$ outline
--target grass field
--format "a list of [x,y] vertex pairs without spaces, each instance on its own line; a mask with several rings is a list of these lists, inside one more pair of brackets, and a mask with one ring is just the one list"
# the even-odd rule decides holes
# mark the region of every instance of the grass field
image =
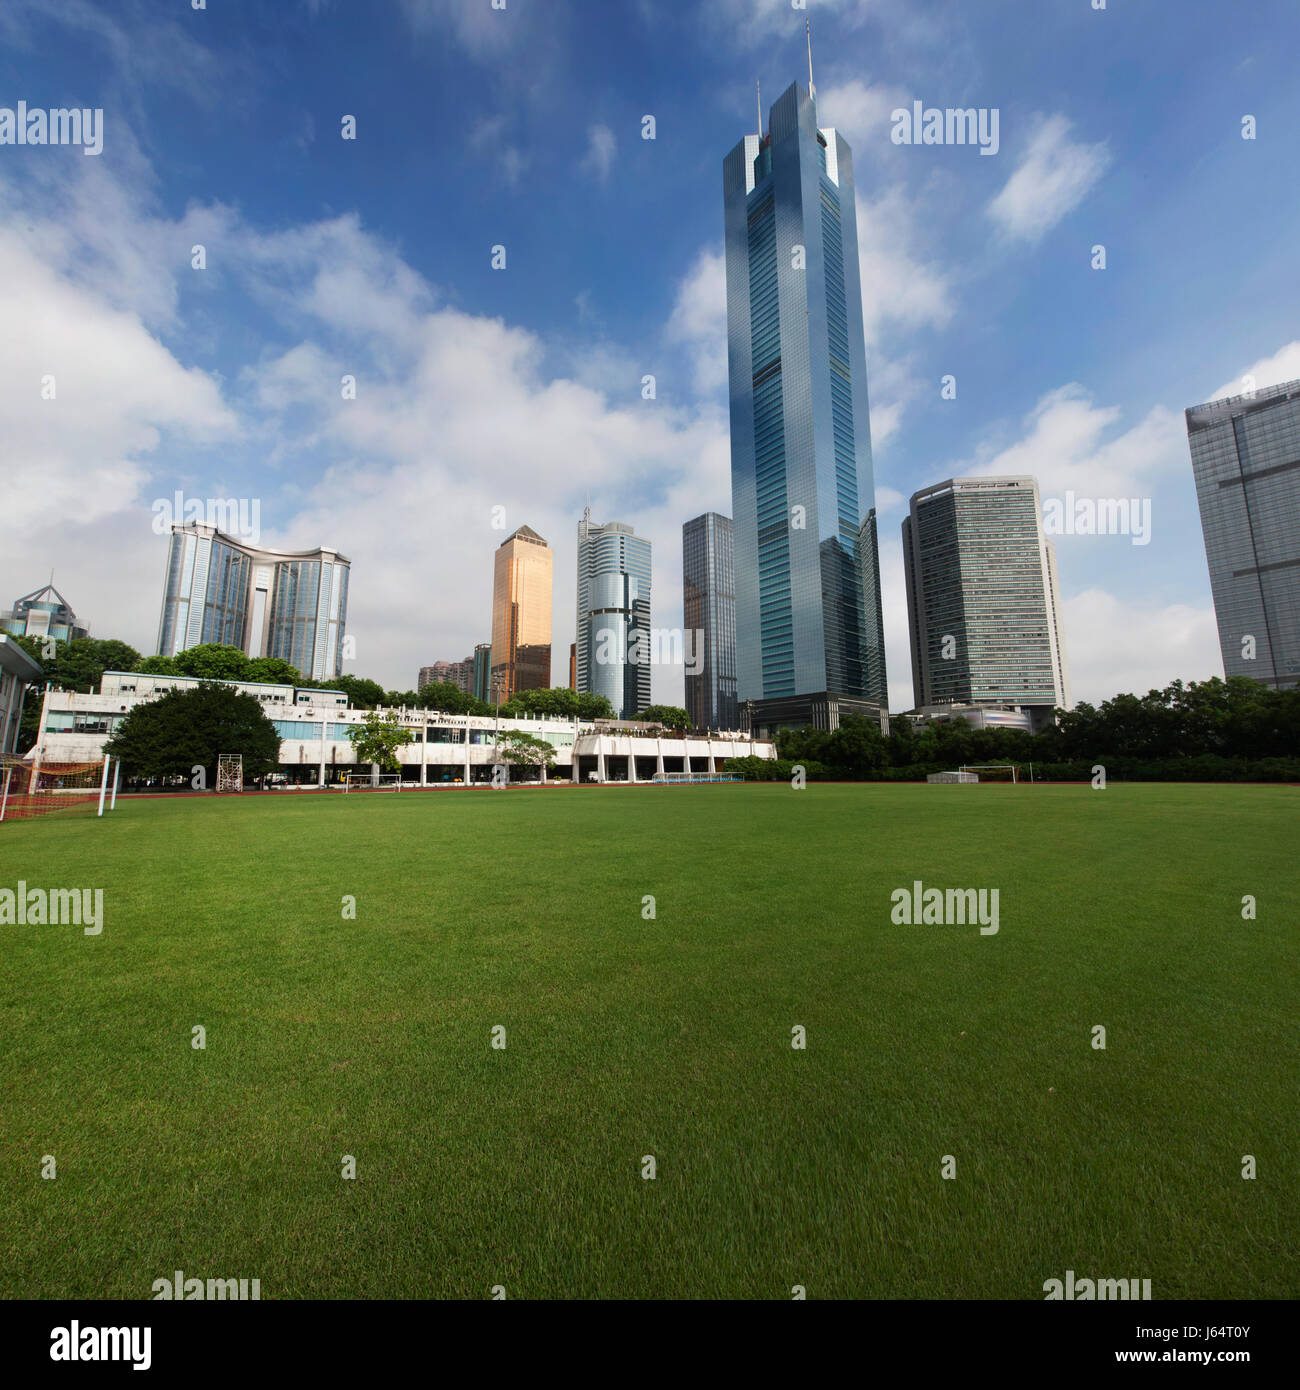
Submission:
[[[808,1297],[1039,1298],[1049,1277],[1150,1278],[1154,1298],[1293,1297],[1300,1292],[1297,1098],[1298,790],[1284,787],[1179,786],[1041,787],[716,785],[693,787],[120,801],[112,817],[0,825],[0,887],[103,887],[105,927],[95,938],[72,926],[0,926],[0,1297],[146,1297],[158,1277],[260,1278],[263,1298],[392,1297],[575,1297]],[[894,925],[890,893],[914,882],[1000,890],[1000,928]],[[1257,898],[1258,920],[1242,921],[1242,895]],[[356,1180],[340,1178],[343,1154],[356,1157]],[[56,1156],[57,1179],[41,1180],[44,1154]]]

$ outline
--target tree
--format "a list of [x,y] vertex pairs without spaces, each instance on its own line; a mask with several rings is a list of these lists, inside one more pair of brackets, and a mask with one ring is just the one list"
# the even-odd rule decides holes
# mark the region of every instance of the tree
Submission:
[[191,777],[195,765],[204,768],[207,786],[215,789],[218,754],[242,754],[244,777],[253,779],[275,770],[279,759],[280,738],[255,697],[206,680],[194,689],[170,691],[129,711],[105,746],[105,751],[120,757],[125,774],[134,777]]
[[181,675],[202,680],[241,681],[248,679],[249,658],[239,647],[209,643],[188,648],[180,652],[172,659],[176,670]]
[[412,697],[410,702],[421,708],[452,714],[489,715],[493,713],[492,707],[463,690],[458,686],[448,682],[431,682],[422,688],[418,695]]
[[244,679],[253,682],[299,686],[304,684],[303,678],[300,672],[288,662],[276,657],[260,657],[248,660]]
[[546,689],[531,689],[518,692],[500,708],[500,715],[509,718],[519,718],[525,715],[573,719],[614,718],[614,709],[606,697],[588,693],[578,692],[567,687],[555,687]]
[[401,764],[396,755],[396,750],[413,742],[414,732],[392,719],[386,719],[371,711],[360,725],[353,726],[348,733],[359,763],[377,764],[384,772],[400,771]]
[[139,661],[133,669],[136,673],[174,676],[182,674],[176,668],[174,660],[170,657],[158,655],[152,655]]
[[385,689],[375,681],[350,675],[316,683],[318,689],[341,691],[347,695],[350,708],[357,710],[368,710],[377,708],[385,703]]
[[665,728],[677,730],[690,730],[693,726],[693,722],[684,708],[667,705],[650,705],[639,715],[642,721],[659,725]]
[[97,693],[105,670],[133,671],[141,659],[140,653],[126,643],[113,639],[76,638],[69,641],[53,641],[53,653],[45,656],[51,644],[50,640],[36,637],[20,637],[15,639],[17,644],[42,665],[48,683],[84,693]]
[[505,731],[497,735],[496,746],[498,755],[503,762],[538,768],[545,766],[548,770],[554,765],[555,749],[549,742],[522,731]]

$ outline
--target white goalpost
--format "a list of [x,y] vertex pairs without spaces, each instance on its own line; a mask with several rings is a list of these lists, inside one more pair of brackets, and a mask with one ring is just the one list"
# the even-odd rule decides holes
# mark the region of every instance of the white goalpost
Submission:
[[1018,765],[1009,764],[971,765],[964,765],[958,770],[962,773],[974,774],[974,781],[1009,781],[1014,784],[1018,783]]

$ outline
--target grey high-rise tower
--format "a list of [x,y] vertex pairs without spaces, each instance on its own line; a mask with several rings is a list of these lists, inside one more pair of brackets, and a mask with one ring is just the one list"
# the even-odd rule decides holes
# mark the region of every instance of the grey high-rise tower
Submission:
[[815,98],[795,83],[771,106],[768,134],[747,135],[723,161],[736,606],[738,699],[752,705],[753,728],[786,723],[836,724],[840,712],[887,707],[885,660],[878,614],[879,571],[852,161],[849,146],[833,129],[818,129]]
[[915,702],[918,707],[959,704],[1010,706],[1027,710],[1036,728],[1050,721],[1054,708],[1071,706],[1054,549],[1043,533],[1036,480],[1032,476],[952,478],[914,494],[902,530]]
[[733,729],[738,727],[735,663],[736,656],[732,519],[710,511],[683,524],[683,594],[684,628],[694,644],[692,652],[697,669],[693,674],[689,667],[685,676],[685,707],[696,729]]
[[591,524],[588,509],[579,525],[577,562],[576,685],[577,691],[606,696],[618,718],[633,719],[650,704],[651,684],[651,542],[635,535],[632,527],[619,523]]
[[1300,685],[1300,380],[1280,385],[1186,409],[1186,419],[1225,675],[1250,677],[1276,689]]

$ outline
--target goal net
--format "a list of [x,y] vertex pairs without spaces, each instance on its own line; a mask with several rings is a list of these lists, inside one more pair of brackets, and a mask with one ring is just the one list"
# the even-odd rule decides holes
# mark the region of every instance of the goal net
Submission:
[[369,772],[352,772],[342,774],[343,792],[358,791],[373,791],[400,792],[402,788],[402,777],[401,773],[391,774],[377,774]]
[[0,822],[30,819],[56,814],[86,813],[94,814],[114,808],[120,769],[118,758],[107,758],[94,762],[28,762],[13,756],[0,756]]
[[218,760],[216,792],[221,793],[241,793],[243,788],[242,754],[218,754]]
[[964,773],[973,773],[979,782],[992,781],[1006,781],[1015,784],[1019,779],[1019,772],[1018,765],[1012,764],[994,764],[992,765],[963,765],[960,771]]

